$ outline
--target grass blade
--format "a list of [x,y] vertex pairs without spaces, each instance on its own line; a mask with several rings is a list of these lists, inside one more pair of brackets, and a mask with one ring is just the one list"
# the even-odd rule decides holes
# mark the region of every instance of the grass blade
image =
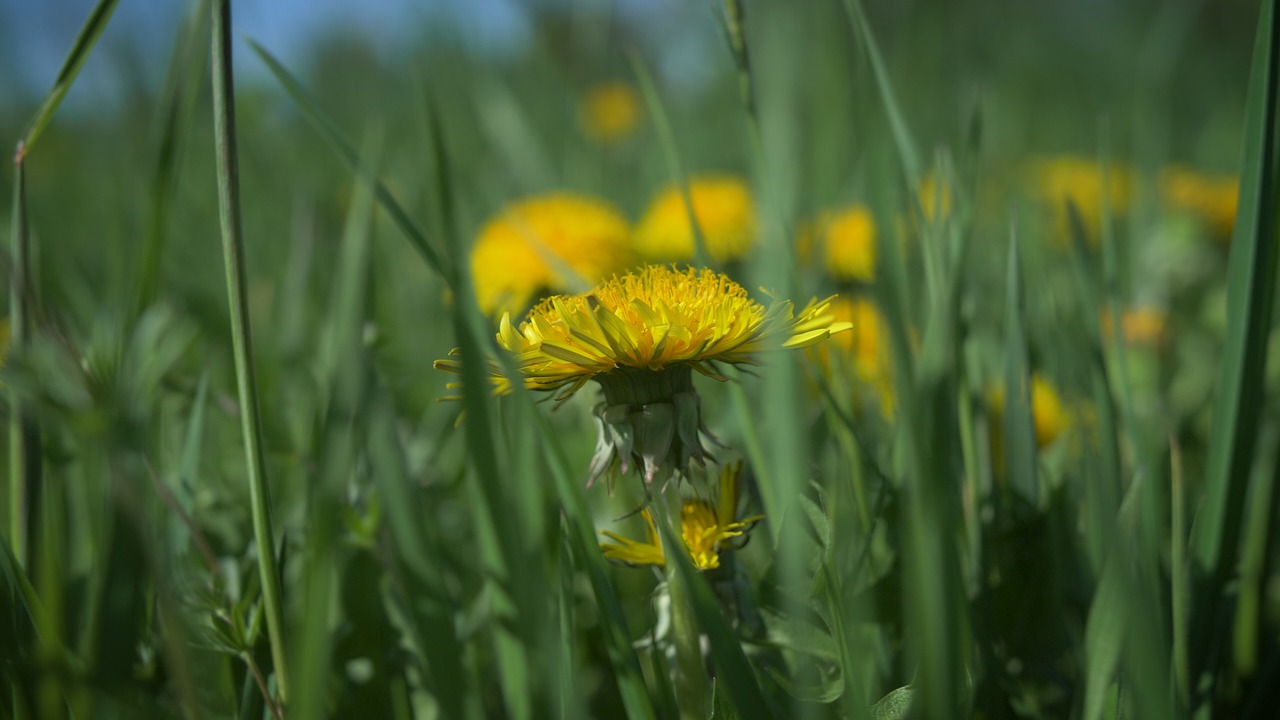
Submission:
[[1023,318],[1024,297],[1019,249],[1015,230],[1011,232],[1006,290],[1005,369],[1003,423],[1003,435],[1005,474],[1011,486],[1033,505],[1039,500],[1039,488],[1037,475],[1035,431],[1031,413],[1031,383],[1027,354],[1027,341]]
[[262,595],[278,693],[283,704],[288,702],[288,677],[279,571],[276,565],[259,401],[249,314],[244,241],[241,214],[235,122],[234,86],[230,29],[231,17],[230,0],[216,0],[212,8],[212,30],[213,108],[221,232],[241,423],[251,503],[252,520],[262,587]]
[[117,0],[100,0],[81,29],[59,72],[52,89],[43,102],[24,133],[23,145],[28,152],[33,147],[74,82],[84,62],[106,26],[117,4]]
[[1228,330],[1215,391],[1214,419],[1206,477],[1204,502],[1192,531],[1191,554],[1197,568],[1222,582],[1235,570],[1246,486],[1254,452],[1263,395],[1255,390],[1263,385],[1277,268],[1277,194],[1280,190],[1280,156],[1277,75],[1280,71],[1280,49],[1276,44],[1279,19],[1272,0],[1262,4],[1250,81],[1240,184],[1240,198],[1228,268]]

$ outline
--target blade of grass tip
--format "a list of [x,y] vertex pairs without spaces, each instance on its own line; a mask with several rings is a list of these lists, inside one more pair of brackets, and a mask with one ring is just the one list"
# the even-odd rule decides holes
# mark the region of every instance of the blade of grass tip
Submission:
[[760,687],[759,682],[735,634],[723,616],[721,608],[705,578],[697,571],[671,523],[673,518],[665,517],[655,523],[660,533],[666,562],[675,564],[675,571],[685,586],[689,603],[703,632],[709,639],[716,672],[717,686],[725,691],[742,720],[767,719],[775,716]]
[[184,141],[194,115],[207,59],[203,41],[207,36],[208,0],[201,0],[194,8],[175,44],[161,101],[164,112],[158,153],[151,186],[151,202],[134,311],[135,317],[156,300],[159,289],[166,232],[171,209],[171,203],[182,165]]
[[118,0],[100,0],[95,7],[80,30],[55,80],[54,86],[44,100],[24,133],[23,142],[28,151],[33,147],[74,82],[85,60],[96,43],[111,17]]
[[1277,266],[1277,193],[1280,189],[1280,146],[1278,142],[1277,74],[1280,70],[1280,49],[1276,46],[1280,22],[1273,0],[1266,1],[1261,8],[1248,93],[1238,208],[1228,267],[1228,327],[1217,381],[1203,502],[1192,530],[1190,546],[1194,567],[1214,581],[1206,595],[1201,635],[1202,645],[1192,654],[1203,661],[1215,654],[1205,651],[1225,637],[1225,628],[1217,627],[1218,609],[1227,581],[1236,568],[1245,491],[1257,437],[1259,416],[1265,395],[1255,390],[1263,387]]
[[1011,223],[1006,291],[1005,362],[1003,425],[1003,435],[1005,474],[1009,484],[1034,506],[1039,500],[1039,487],[1037,475],[1035,434],[1030,405],[1031,399],[1031,385],[1027,355],[1027,339],[1023,319],[1024,299],[1022,273],[1016,227]]
[[1275,461],[1277,432],[1274,425],[1269,425],[1261,444],[1266,451],[1254,471],[1247,520],[1244,530],[1244,546],[1240,564],[1240,580],[1235,621],[1233,649],[1236,669],[1244,677],[1253,676],[1257,670],[1259,638],[1264,636],[1265,630],[1260,624],[1260,612],[1263,600],[1263,582],[1267,572],[1267,542],[1276,508],[1274,487],[1276,475],[1280,468]]
[[629,49],[627,55],[665,156],[672,179],[679,190],[685,206],[694,242],[694,263],[701,267],[718,268],[708,253],[705,236],[698,220],[688,176],[685,172],[676,141],[663,104],[646,64],[635,49]]
[[[323,460],[319,481],[312,485],[304,573],[303,617],[298,638],[294,681],[295,699],[291,714],[301,718],[325,717],[332,638],[329,625],[335,594],[336,560],[335,553],[347,480],[354,473],[359,451],[351,425],[360,422],[364,373],[364,358],[361,331],[370,240],[369,235],[373,201],[369,185],[356,182],[343,235],[329,317],[321,350],[320,377],[328,386],[325,399],[323,438]],[[364,154],[364,164],[371,169],[379,153],[380,141],[375,133]]]
[[259,401],[249,314],[244,241],[240,206],[230,25],[231,21],[230,0],[215,0],[212,9],[212,87],[220,221],[241,427],[246,457],[246,473],[250,492],[252,521],[261,577],[263,602],[278,693],[282,704],[288,702],[289,691],[280,579],[276,563]]
[[[18,389],[12,385],[9,389],[9,526],[10,542],[20,567],[27,568],[30,535],[29,514],[41,486],[42,464],[41,438],[38,424],[31,412],[26,408]],[[12,275],[10,285],[10,303],[9,352],[13,354],[21,350],[33,334],[33,322],[36,291],[30,266],[31,244],[27,215],[24,145],[19,143],[14,158],[14,186],[12,206]]]
[[433,270],[443,278],[447,279],[453,277],[453,272],[446,264],[440,253],[418,228],[391,192],[379,178],[361,172],[359,157],[354,148],[344,137],[337,125],[319,106],[301,84],[270,53],[250,38],[248,43],[308,120],[361,181],[372,184],[374,196],[378,203],[390,216],[393,222]]

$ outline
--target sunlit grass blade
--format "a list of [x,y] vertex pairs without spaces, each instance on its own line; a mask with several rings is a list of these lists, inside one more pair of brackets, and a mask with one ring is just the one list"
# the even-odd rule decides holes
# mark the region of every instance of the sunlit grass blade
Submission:
[[230,0],[215,0],[212,9],[212,35],[213,105],[220,221],[241,427],[251,503],[252,522],[258,554],[263,604],[270,641],[277,690],[282,703],[288,703],[287,653],[284,642],[283,613],[279,572],[276,563],[258,391],[248,304],[248,293],[245,262],[245,245],[240,205],[238,157],[236,141],[234,87],[230,28],[231,22]]
[[77,36],[70,51],[64,60],[53,87],[42,103],[23,135],[23,144],[28,152],[33,147],[74,82],[84,62],[108,23],[117,4],[117,0],[99,0]]
[[397,227],[405,236],[433,270],[446,279],[452,276],[440,253],[412,221],[408,214],[382,181],[376,177],[362,174],[357,152],[345,138],[336,124],[320,107],[300,83],[265,49],[250,39],[249,45],[265,64],[306,117],[347,165],[354,171],[361,180],[372,185],[375,199],[387,212]]

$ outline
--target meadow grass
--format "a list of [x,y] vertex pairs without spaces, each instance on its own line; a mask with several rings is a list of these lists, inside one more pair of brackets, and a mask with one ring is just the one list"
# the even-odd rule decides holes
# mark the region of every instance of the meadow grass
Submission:
[[[929,74],[1002,9],[828,1],[803,5],[731,0],[691,14],[709,77],[694,94],[606,4],[535,12],[537,38],[516,60],[472,51],[442,33],[401,66],[385,67],[358,40],[336,38],[308,71],[282,63],[265,44],[235,37],[230,0],[196,1],[175,36],[164,88],[111,116],[58,112],[116,7],[102,0],[93,8],[44,101],[0,122],[16,143],[3,268],[9,284],[2,384],[8,434],[0,565],[0,717],[613,718],[1271,717],[1280,705],[1280,611],[1273,341],[1280,172],[1279,19],[1270,0],[1260,6],[1243,107],[1195,124],[1207,139],[1175,142],[1186,126],[1160,114],[1179,78],[1160,68],[1189,42],[1195,3],[1117,13],[1135,27],[1150,11],[1154,29],[1109,38],[1117,46],[1147,38],[1133,107],[1088,88],[1071,117],[1040,119],[1036,80],[1058,69],[1011,38],[998,55],[1037,58],[1021,76],[994,65],[990,98]],[[521,374],[478,302],[471,250],[505,204],[558,189],[601,199],[635,219],[663,185],[676,188],[690,229],[688,262],[733,276],[759,300],[839,296],[867,302],[874,318],[804,351],[761,353],[758,367],[716,366],[729,380],[695,379],[714,461],[669,483],[616,473],[586,488],[599,414],[594,383],[562,403],[518,382],[495,398],[489,373]],[[720,468],[743,459],[742,502],[727,508],[743,532],[700,560],[686,534],[683,500],[716,498]],[[696,208],[705,172],[736,173],[753,189],[754,249],[730,256],[716,221]],[[875,220],[874,277],[840,275],[830,257],[838,211],[854,203]],[[1189,158],[1236,169],[1225,232],[1211,200],[1179,205],[1168,190]],[[605,80],[636,88],[612,130],[582,130],[576,102]],[[648,526],[666,567],[627,567],[598,531],[639,539]],[[574,256],[546,260],[571,286],[592,287]],[[1219,77],[1189,77],[1187,87],[1222,100]],[[233,56],[264,69],[262,84],[242,83]],[[457,379],[431,369],[457,347]],[[1135,313],[1147,303],[1161,307],[1158,328]],[[1107,50],[1076,78],[1115,64]],[[1206,50],[1210,67],[1235,67]]]

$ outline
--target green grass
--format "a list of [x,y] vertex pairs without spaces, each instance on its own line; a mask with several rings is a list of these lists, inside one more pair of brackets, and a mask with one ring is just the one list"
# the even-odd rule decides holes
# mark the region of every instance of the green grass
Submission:
[[[1195,5],[1080,11],[870,3],[729,3],[680,15],[658,40],[598,6],[532,13],[536,40],[513,57],[478,52],[444,31],[394,66],[351,37],[319,43],[313,65],[283,63],[268,45],[234,35],[228,0],[195,3],[173,35],[164,87],[111,114],[60,106],[112,17],[113,1],[93,8],[46,97],[0,113],[0,133],[15,143],[3,258],[10,346],[0,376],[6,425],[0,576],[0,718],[233,717],[541,718],[1270,717],[1280,684],[1276,458],[1279,445],[1274,320],[1280,127],[1275,3],[1234,7],[1202,35]],[[880,307],[894,403],[890,415],[848,355],[777,353],[725,384],[696,378],[718,463],[746,458],[748,504],[767,517],[710,572],[678,552],[666,573],[609,563],[598,548],[600,528],[639,538],[648,490],[635,475],[584,488],[593,444],[593,384],[559,407],[526,390],[491,398],[482,357],[514,370],[474,300],[470,243],[506,201],[558,188],[605,199],[635,221],[660,186],[687,183],[705,171],[738,172],[755,187],[759,236],[750,258],[717,264],[759,298],[862,297]],[[795,246],[814,218],[855,201],[870,207],[878,229],[876,282],[839,281]],[[1239,203],[1230,244],[1160,198],[1160,170],[1174,163],[1239,175]],[[1029,160],[1063,153],[1145,178],[1117,205],[1106,198],[1127,176],[1108,171],[1093,196],[1044,201],[1026,179]],[[593,145],[575,124],[575,101],[605,78],[637,87],[641,128],[616,146]],[[1166,339],[1149,343],[1099,319],[1145,303],[1167,308]],[[1042,447],[1032,378],[1048,378],[1068,410],[1065,431]],[[702,81],[673,74],[665,54],[682,41],[696,45]],[[440,403],[448,378],[430,365],[460,347],[462,399]],[[659,535],[670,542],[677,503],[669,494],[654,503]],[[264,70],[257,85],[232,73],[231,52]],[[705,488],[720,464],[667,492]],[[704,228],[697,229],[695,264],[710,265]]]

